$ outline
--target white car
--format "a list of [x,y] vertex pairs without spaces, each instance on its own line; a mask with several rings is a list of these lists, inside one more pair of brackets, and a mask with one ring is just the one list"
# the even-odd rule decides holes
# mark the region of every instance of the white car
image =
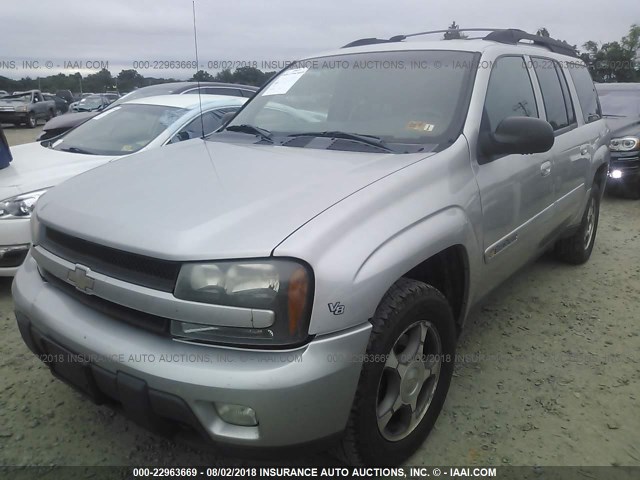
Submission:
[[[211,133],[221,125],[223,116],[227,113],[237,111],[248,98],[216,95],[163,95],[132,100],[102,113],[72,130],[53,143],[38,142],[12,147],[13,160],[10,166],[0,171],[0,206],[0,276],[13,276],[25,258],[30,246],[29,218],[37,200],[48,189],[74,176],[111,161],[138,152],[202,136]],[[201,107],[203,114],[199,115]]]

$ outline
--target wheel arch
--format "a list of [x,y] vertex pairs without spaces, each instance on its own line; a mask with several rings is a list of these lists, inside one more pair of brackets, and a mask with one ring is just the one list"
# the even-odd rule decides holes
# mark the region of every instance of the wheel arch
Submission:
[[469,297],[469,258],[466,248],[460,244],[455,244],[431,256],[411,269],[402,276],[428,284],[436,288],[446,297],[454,316],[458,333],[461,331]]

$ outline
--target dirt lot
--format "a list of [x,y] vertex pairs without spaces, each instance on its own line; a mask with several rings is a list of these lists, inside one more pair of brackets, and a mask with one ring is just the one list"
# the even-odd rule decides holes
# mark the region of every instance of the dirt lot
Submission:
[[[488,299],[484,307],[470,318],[459,345],[460,358],[445,407],[433,433],[408,465],[640,465],[640,343],[638,309],[640,302],[640,202],[606,197],[602,209],[598,237],[591,261],[583,267],[570,267],[545,257],[517,275]],[[217,459],[211,454],[153,436],[106,407],[97,407],[51,376],[48,371],[22,344],[13,316],[9,279],[0,280],[0,465],[48,465],[213,464]],[[6,130],[10,142],[16,144],[37,136],[36,130]]]
[[2,128],[10,145],[16,145],[33,142],[41,132],[44,121],[40,120],[38,126],[34,129],[25,128],[23,125],[18,127],[8,124],[2,124]]

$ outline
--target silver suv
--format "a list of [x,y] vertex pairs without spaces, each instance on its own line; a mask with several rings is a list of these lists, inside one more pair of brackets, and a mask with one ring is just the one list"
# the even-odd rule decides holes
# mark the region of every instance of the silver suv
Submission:
[[42,196],[32,217],[33,248],[13,284],[17,321],[25,343],[50,366],[52,373],[100,402],[117,403],[138,423],[163,433],[194,432],[221,446],[265,449],[335,440],[348,462],[387,465],[403,461],[424,441],[442,408],[454,368],[456,340],[472,307],[515,271],[550,248],[572,265],[586,262],[592,253],[609,159],[609,132],[600,114],[598,98],[586,67],[566,44],[514,30],[500,30],[479,39],[423,42],[399,38],[359,40],[342,49],[299,61],[273,78],[220,132],[102,166],[70,180]]

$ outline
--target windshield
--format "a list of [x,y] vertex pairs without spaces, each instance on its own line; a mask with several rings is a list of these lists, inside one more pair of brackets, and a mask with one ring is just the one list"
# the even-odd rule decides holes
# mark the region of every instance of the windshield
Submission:
[[[317,58],[298,62],[277,77],[234,118],[227,130],[248,132],[246,126],[257,127],[271,134],[274,140],[283,137],[278,143],[287,146],[304,146],[291,138],[301,137],[308,133],[340,134],[346,148],[353,149],[352,142],[360,142],[365,151],[365,137],[383,142],[388,147],[403,145],[423,146],[441,144],[455,139],[460,133],[467,107],[475,54],[467,52],[441,51],[396,51],[344,55]],[[395,152],[416,151],[422,148],[404,148],[392,148]],[[337,145],[320,142],[325,148],[340,149]],[[360,139],[346,137],[345,133],[359,135]],[[313,146],[320,148],[318,142],[313,142]]]
[[600,99],[603,115],[608,116],[622,116],[627,117],[640,116],[640,88],[636,90],[598,90],[598,94]]
[[188,111],[186,109],[156,105],[125,104],[105,111],[74,129],[64,136],[53,148],[56,150],[99,155],[125,155],[136,152],[145,147],[178,119]]
[[102,105],[103,101],[101,97],[97,96],[93,96],[91,97],[87,97],[83,99],[79,102],[78,107],[83,108],[96,108]]

